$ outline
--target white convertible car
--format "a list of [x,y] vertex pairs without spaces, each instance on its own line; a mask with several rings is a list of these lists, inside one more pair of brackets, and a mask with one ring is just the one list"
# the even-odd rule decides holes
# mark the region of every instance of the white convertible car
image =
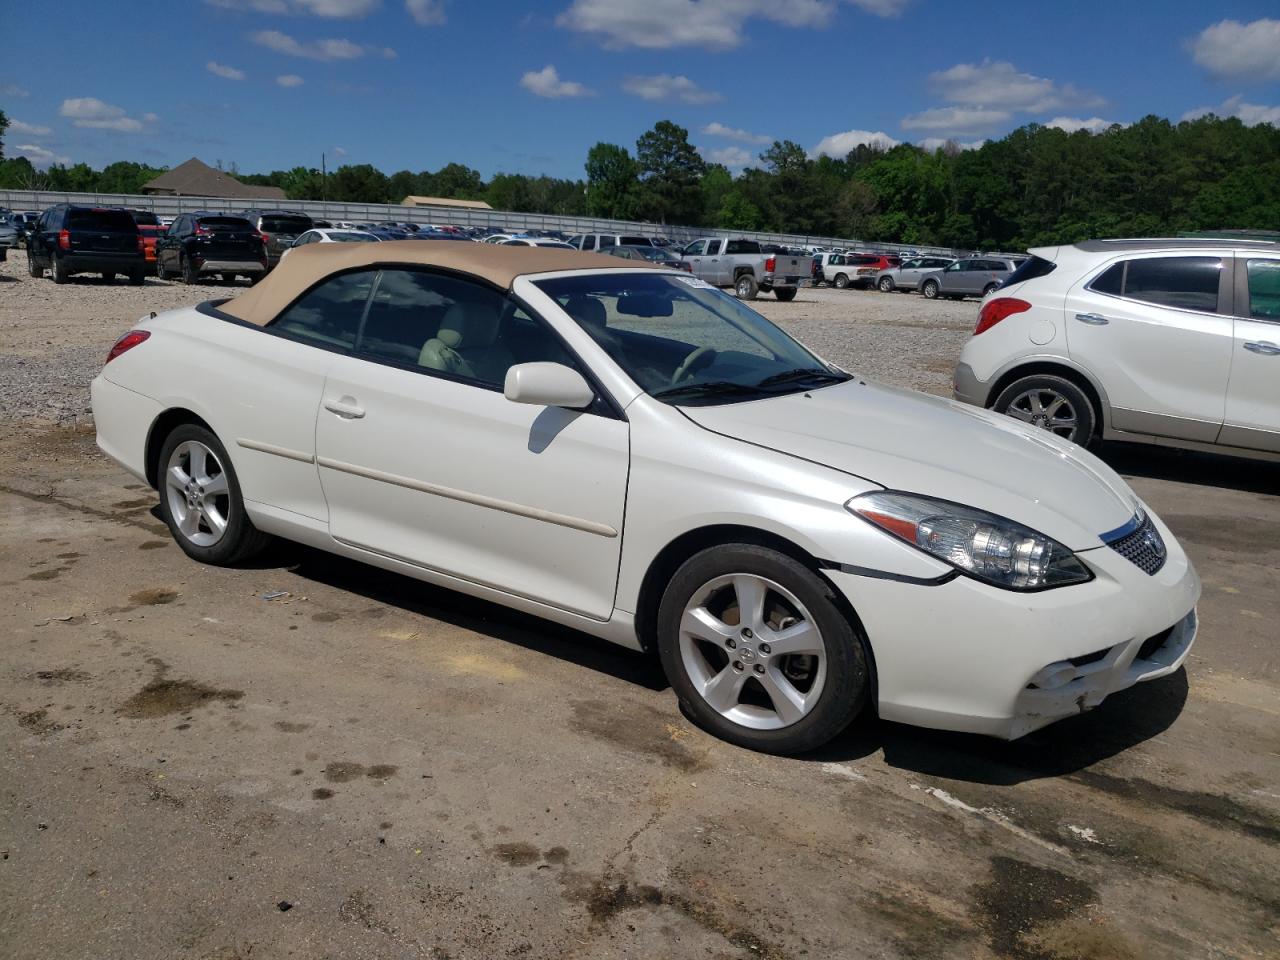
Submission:
[[1113,471],[1081,447],[991,412],[864,381],[827,363],[743,304],[685,273],[569,251],[412,241],[299,248],[260,284],[236,298],[154,315],[120,338],[91,388],[100,448],[159,491],[162,512],[183,551],[203,563],[234,564],[277,535],[507,605],[625,646],[657,653],[681,702],[697,723],[735,743],[775,753],[811,750],[842,731],[866,704],[890,720],[1012,738],[1101,703],[1111,693],[1179,669],[1195,637],[1199,577],[1170,532]]

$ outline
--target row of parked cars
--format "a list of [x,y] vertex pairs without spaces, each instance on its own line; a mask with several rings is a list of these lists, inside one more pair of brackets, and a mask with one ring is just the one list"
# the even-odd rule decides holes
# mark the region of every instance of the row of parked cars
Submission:
[[855,287],[878,290],[885,293],[917,291],[929,299],[945,298],[960,299],[971,296],[984,297],[1001,286],[1025,258],[977,254],[961,259],[930,255],[902,258],[896,255],[869,253],[822,253],[814,255],[812,278],[815,285],[826,283],[840,289]]

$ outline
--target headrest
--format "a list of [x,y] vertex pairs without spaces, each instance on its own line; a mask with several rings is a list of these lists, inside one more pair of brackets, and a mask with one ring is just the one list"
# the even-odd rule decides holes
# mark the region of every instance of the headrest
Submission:
[[442,320],[437,339],[452,349],[486,347],[493,344],[497,335],[500,316],[497,305],[483,302],[458,302],[449,307]]
[[606,327],[607,313],[604,304],[597,298],[584,295],[577,295],[569,297],[565,306],[565,311],[583,326],[602,328]]

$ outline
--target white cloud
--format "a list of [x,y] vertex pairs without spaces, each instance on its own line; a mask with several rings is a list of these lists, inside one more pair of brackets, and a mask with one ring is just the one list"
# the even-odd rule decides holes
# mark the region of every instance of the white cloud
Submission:
[[1012,117],[1011,111],[972,107],[953,106],[949,107],[933,108],[903,118],[900,124],[902,129],[940,131],[958,134],[986,132],[1008,122]]
[[242,70],[210,60],[205,67],[209,72],[221,77],[232,80],[244,80],[245,74]]
[[541,70],[525,72],[519,82],[521,87],[538,96],[548,98],[566,98],[587,96],[591,94],[590,90],[580,83],[563,80],[559,77],[558,72],[553,65],[548,65]]
[[1030,112],[1041,112],[1068,107],[1095,107],[1105,103],[1100,97],[1069,84],[1058,84],[1053,80],[1018,71],[1010,62],[985,59],[979,64],[958,64],[948,69],[930,74],[929,85],[943,100],[954,104]]
[[984,138],[971,141],[959,141],[951,138],[929,137],[919,141],[917,145],[924,150],[932,153],[939,149],[954,147],[962,151],[978,149],[988,141]]
[[1241,94],[1230,98],[1217,107],[1202,107],[1189,111],[1182,116],[1181,120],[1193,120],[1211,114],[1221,117],[1232,117],[1240,119],[1246,126],[1254,126],[1260,124],[1269,124],[1280,128],[1280,106],[1268,106],[1244,102]]
[[287,88],[297,87],[303,85],[305,81],[301,76],[294,74],[277,75],[276,81],[279,86]]
[[748,149],[735,146],[728,146],[721,148],[708,148],[698,147],[697,150],[706,162],[714,164],[721,164],[731,170],[740,170],[748,166],[758,165],[758,158]]
[[1216,76],[1259,82],[1280,79],[1280,20],[1260,19],[1246,24],[1236,20],[1223,20],[1203,30],[1190,44],[1194,61]]
[[159,116],[152,112],[143,114],[142,120],[147,123],[154,123],[159,121]]
[[0,85],[0,96],[20,98],[24,98],[29,96],[29,91],[19,85],[10,83]]
[[71,119],[76,127],[102,129],[132,133],[142,132],[143,121],[153,122],[159,119],[155,114],[146,114],[142,121],[128,116],[123,108],[105,103],[94,97],[65,99],[59,110],[61,116]]
[[29,124],[19,120],[14,119],[9,121],[8,130],[9,133],[37,137],[49,136],[52,132],[51,128],[39,125]]
[[285,33],[274,30],[262,30],[251,34],[250,38],[254,43],[285,55],[325,61],[357,59],[365,55],[365,48],[345,39],[327,39],[304,43]]
[[723,138],[753,144],[767,144],[772,142],[774,138],[768,135],[753,133],[744,129],[731,127],[718,122],[711,122],[702,128],[701,132],[705,135]]
[[336,156],[340,157],[344,157],[348,155],[348,151],[342,147],[338,146],[335,146],[332,151]]
[[794,27],[818,27],[827,25],[834,12],[834,4],[828,0],[642,0],[575,0],[556,20],[557,26],[597,37],[607,48],[622,48],[632,46],[651,49],[696,46],[722,50],[738,46],[742,41],[745,22],[752,18],[762,18],[777,24]]
[[702,104],[716,102],[722,99],[722,94],[700,88],[695,82],[682,75],[658,74],[629,76],[623,83],[624,90],[643,99],[656,101],[673,99],[692,104]]
[[334,19],[364,18],[378,8],[382,0],[286,0],[220,0],[204,0],[209,5],[222,9],[281,15],[286,14],[309,15]]
[[901,142],[880,131],[851,130],[824,137],[810,152],[810,156],[815,158],[824,155],[841,159],[858,146],[867,145],[883,150],[890,149]]
[[446,21],[446,17],[443,0],[405,0],[405,6],[411,16],[419,25],[428,26],[442,24]]
[[[1102,133],[1119,123],[1115,121],[1107,120],[1097,117],[1093,117],[1086,119],[1058,116],[1046,122],[1045,126],[1062,130],[1069,133],[1085,130],[1094,134]],[[1127,124],[1118,124],[1123,127]]]
[[41,146],[33,144],[23,144],[12,148],[11,153],[16,157],[26,157],[35,167],[46,167],[53,163],[64,164],[70,163],[70,158],[66,156],[57,154]]
[[895,18],[901,15],[910,0],[847,0],[853,5],[865,12],[884,18]]

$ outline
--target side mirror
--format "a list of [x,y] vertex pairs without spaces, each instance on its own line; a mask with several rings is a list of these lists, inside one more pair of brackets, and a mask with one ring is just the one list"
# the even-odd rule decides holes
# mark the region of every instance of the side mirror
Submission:
[[584,409],[594,401],[595,393],[582,375],[565,365],[552,362],[531,362],[514,365],[508,369],[504,384],[504,395],[512,402],[572,409]]

